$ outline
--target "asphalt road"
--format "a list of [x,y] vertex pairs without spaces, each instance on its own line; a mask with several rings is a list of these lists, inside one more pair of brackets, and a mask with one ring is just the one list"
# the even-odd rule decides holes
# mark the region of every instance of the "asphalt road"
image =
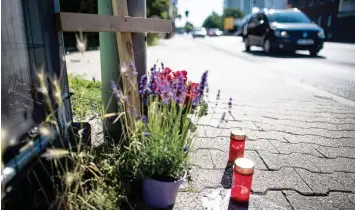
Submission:
[[[245,52],[243,43],[240,37],[225,36],[201,39],[194,39],[189,36],[183,36],[177,35],[173,39],[167,40],[162,40],[159,45],[153,47],[149,47],[147,51],[147,61],[150,68],[156,61],[163,62],[174,69],[185,69],[189,71],[189,79],[197,81],[204,70],[210,70],[210,79],[209,83],[217,89],[225,89],[231,91],[235,82],[239,78],[244,77],[243,83],[245,83],[249,86],[255,86],[255,79],[263,77],[277,77],[297,83],[304,88],[310,89],[314,92],[321,92],[325,97],[334,99],[351,104],[355,104],[355,44],[331,43],[327,42],[322,50],[317,57],[310,57],[307,52],[301,51],[294,54],[279,54],[271,56],[265,55],[261,48],[252,47],[251,52]],[[101,76],[100,69],[100,60],[99,51],[89,51],[82,55],[79,53],[72,53],[67,56],[67,67],[69,73],[85,74],[88,79],[94,78],[100,80]],[[254,89],[251,91],[258,91]]]
[[[330,43],[330,42],[325,43],[324,48],[317,57],[310,57],[307,51],[297,51],[296,54],[280,54],[269,56],[263,53],[262,48],[252,47],[251,52],[245,52],[243,43],[240,37],[217,37],[201,39],[193,39],[187,36],[177,36],[173,39],[168,41],[164,41],[161,46],[153,47],[148,50],[148,58],[152,58],[149,62],[156,61],[152,57],[158,55],[159,59],[167,63],[171,63],[175,66],[182,68],[186,68],[191,67],[200,73],[202,68],[210,69],[217,68],[221,73],[226,74],[233,78],[238,76],[239,74],[275,74],[300,83],[306,87],[313,88],[332,94],[335,98],[338,97],[355,102],[355,44]],[[160,50],[165,47],[170,47],[165,51]],[[251,73],[250,69],[254,69]]]

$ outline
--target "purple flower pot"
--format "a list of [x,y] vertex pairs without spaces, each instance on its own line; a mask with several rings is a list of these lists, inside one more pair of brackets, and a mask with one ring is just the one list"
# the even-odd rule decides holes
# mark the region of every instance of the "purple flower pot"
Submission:
[[143,190],[142,195],[143,199],[146,204],[147,205],[154,208],[166,208],[174,204],[180,186],[186,177],[186,174],[184,177],[176,181],[168,182],[164,181],[160,181],[152,179],[144,179],[143,182]]

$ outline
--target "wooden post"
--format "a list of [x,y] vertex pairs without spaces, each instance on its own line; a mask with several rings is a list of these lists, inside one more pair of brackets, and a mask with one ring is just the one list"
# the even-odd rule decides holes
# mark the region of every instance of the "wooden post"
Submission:
[[[134,129],[134,123],[135,115],[140,112],[140,101],[138,92],[138,88],[137,77],[134,73],[131,66],[132,64],[135,65],[135,61],[132,42],[131,33],[129,32],[116,32],[117,45],[119,52],[122,80],[123,87],[124,91],[124,95],[127,97],[128,101],[126,104],[126,111],[128,119],[129,128]],[[128,9],[126,0],[112,0],[113,11],[115,16],[128,16]]]
[[[140,75],[145,74],[146,64],[145,42],[142,42],[142,35],[140,35],[136,44],[136,51],[134,52],[132,41],[131,33],[138,33],[143,34],[147,32],[170,33],[172,30],[172,22],[169,20],[163,20],[140,17],[132,17],[128,16],[128,9],[127,0],[112,0],[113,12],[114,16],[106,15],[101,15],[74,13],[63,12],[56,14],[56,26],[58,31],[69,32],[116,32],[116,36],[118,51],[119,53],[120,69],[124,94],[128,101],[129,111],[127,111],[128,121],[130,128],[134,130],[134,125],[130,124],[135,118],[136,114],[141,112],[138,90],[137,75],[132,71],[131,64],[136,65]],[[145,0],[129,0],[133,5],[132,7],[140,13]],[[139,62],[135,63],[135,55],[139,58]],[[134,4],[133,1],[142,1],[138,4]]]

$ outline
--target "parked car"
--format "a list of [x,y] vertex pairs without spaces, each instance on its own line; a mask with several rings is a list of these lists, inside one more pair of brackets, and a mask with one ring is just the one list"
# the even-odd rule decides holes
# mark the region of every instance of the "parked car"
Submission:
[[271,10],[267,10],[253,14],[248,22],[246,34],[243,40],[245,44],[245,50],[249,51],[251,46],[258,46],[262,47],[266,53],[271,53],[277,50],[286,50],[288,51],[305,50],[309,51],[311,56],[316,56],[323,47],[323,45],[325,38],[324,30],[319,26],[311,21],[303,12],[295,8],[296,9]]
[[220,36],[224,33],[222,31],[216,28],[212,28],[208,30],[208,35],[212,37],[213,36]]
[[200,37],[205,38],[205,37],[207,34],[207,32],[205,28],[201,27],[202,28],[194,28],[193,32],[192,33],[193,38],[195,38]]

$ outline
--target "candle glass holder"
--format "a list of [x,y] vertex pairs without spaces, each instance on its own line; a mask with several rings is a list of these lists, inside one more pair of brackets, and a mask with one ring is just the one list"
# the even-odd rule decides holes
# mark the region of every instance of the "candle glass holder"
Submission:
[[235,130],[237,131],[232,131],[230,137],[230,141],[229,158],[229,162],[234,162],[237,158],[241,158],[244,157],[245,143],[246,139],[246,135],[243,131],[239,130]]
[[231,191],[231,200],[237,202],[243,203],[247,203],[249,200],[251,192],[253,174],[254,172],[254,162],[246,158],[239,158],[235,160],[233,168],[233,179]]

